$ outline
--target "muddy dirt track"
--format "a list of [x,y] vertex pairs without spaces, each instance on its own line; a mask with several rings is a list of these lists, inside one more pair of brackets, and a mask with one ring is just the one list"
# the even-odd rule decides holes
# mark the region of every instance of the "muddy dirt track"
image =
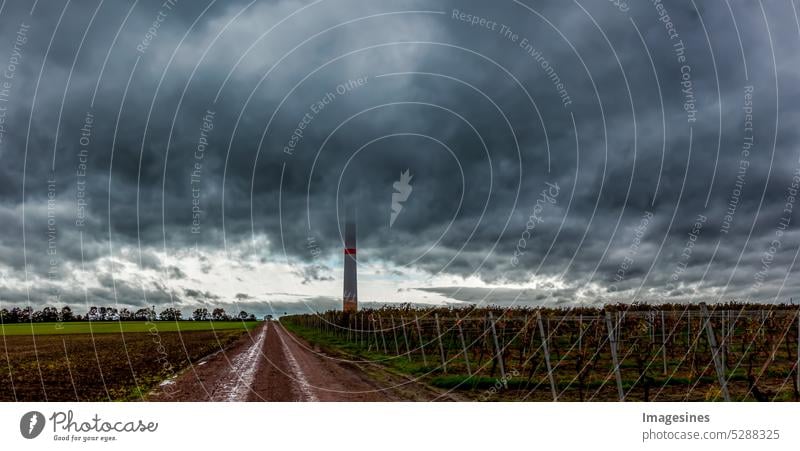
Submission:
[[231,347],[217,353],[190,367],[173,380],[163,382],[148,398],[154,401],[407,401],[450,400],[437,391],[398,375],[390,374],[374,365],[353,363],[326,355],[314,349],[306,342],[289,333],[277,322],[267,322],[245,335]]

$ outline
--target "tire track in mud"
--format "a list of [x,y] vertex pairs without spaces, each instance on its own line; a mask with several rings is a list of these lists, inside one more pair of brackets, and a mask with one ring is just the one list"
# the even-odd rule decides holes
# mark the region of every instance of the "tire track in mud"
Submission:
[[301,400],[313,402],[319,401],[300,366],[298,362],[287,345],[285,340],[282,334],[286,333],[280,325],[275,325],[277,334],[280,341],[283,352],[288,362],[293,374],[293,379],[302,398]]
[[246,401],[251,389],[257,371],[259,367],[262,353],[265,343],[268,327],[268,323],[262,327],[252,345],[247,349],[239,354],[232,360],[228,375],[220,380],[215,387],[211,394],[211,401],[224,401],[229,402],[242,401]]

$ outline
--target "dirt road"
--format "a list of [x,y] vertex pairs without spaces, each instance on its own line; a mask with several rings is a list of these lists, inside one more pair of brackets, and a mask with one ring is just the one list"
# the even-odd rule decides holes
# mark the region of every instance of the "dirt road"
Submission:
[[154,401],[379,401],[432,400],[440,398],[440,393],[406,378],[385,372],[375,365],[353,363],[330,357],[312,348],[304,341],[289,333],[277,322],[267,322],[246,335],[227,350],[219,352],[190,367],[173,380],[166,381],[148,397]]

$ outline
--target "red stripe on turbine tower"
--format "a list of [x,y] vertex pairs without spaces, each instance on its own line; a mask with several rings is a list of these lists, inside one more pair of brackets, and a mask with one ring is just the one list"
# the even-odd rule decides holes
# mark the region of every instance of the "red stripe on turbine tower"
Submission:
[[346,222],[345,227],[344,269],[343,300],[343,311],[348,312],[353,312],[357,311],[357,271],[356,248],[356,226],[354,222]]

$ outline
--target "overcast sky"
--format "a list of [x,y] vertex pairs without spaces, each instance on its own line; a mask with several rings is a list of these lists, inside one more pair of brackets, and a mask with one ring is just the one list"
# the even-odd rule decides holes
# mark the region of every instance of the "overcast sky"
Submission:
[[0,10],[0,305],[99,305],[220,306],[257,312],[317,310],[337,306],[341,300],[343,221],[357,222],[360,302],[458,302],[535,305],[734,300],[782,301],[798,294],[796,258],[800,245],[793,194],[799,185],[800,25],[794,2],[654,1],[620,3],[601,1],[210,1],[44,1],[2,0]]

